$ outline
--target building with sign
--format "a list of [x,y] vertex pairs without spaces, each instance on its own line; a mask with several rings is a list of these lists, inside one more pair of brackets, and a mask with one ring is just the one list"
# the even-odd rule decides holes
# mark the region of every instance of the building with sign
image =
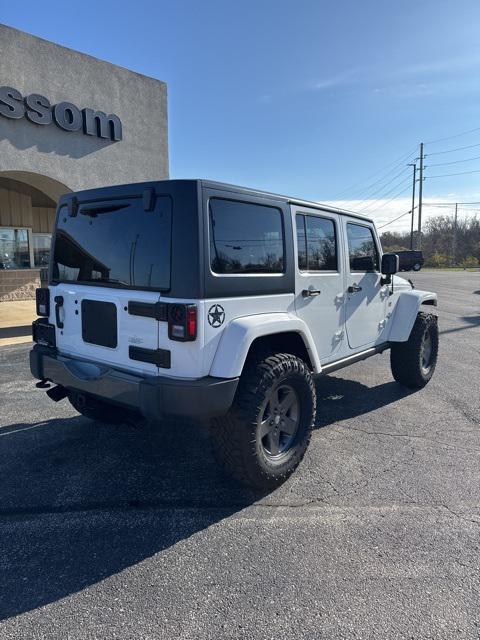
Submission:
[[0,301],[32,298],[39,281],[39,269],[47,263],[57,200],[62,193],[107,185],[168,178],[167,96],[165,83],[136,73],[0,24]]

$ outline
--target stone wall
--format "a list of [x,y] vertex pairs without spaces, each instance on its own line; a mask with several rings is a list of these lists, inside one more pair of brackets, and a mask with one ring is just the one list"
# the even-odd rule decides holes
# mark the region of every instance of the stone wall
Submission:
[[24,269],[20,270],[0,270],[0,303],[5,301],[14,300],[27,300],[35,298],[35,289],[40,286],[40,269]]

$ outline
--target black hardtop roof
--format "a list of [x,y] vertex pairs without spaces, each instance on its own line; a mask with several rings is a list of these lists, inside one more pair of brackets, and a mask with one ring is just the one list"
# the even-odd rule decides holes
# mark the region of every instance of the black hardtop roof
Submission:
[[171,179],[167,180],[143,182],[108,186],[65,194],[59,199],[59,205],[65,204],[73,197],[77,197],[81,201],[88,201],[103,200],[114,193],[115,197],[127,197],[136,194],[140,195],[146,189],[154,189],[162,184],[170,184],[174,185],[189,184],[217,190],[233,192],[241,194],[280,200],[287,203],[318,209],[341,215],[351,216],[373,223],[373,219],[356,212],[334,207],[319,202],[302,199],[256,189],[204,179]]

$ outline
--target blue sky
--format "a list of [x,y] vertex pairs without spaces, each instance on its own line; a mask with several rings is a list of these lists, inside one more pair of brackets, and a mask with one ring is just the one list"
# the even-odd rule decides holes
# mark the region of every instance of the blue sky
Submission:
[[[415,158],[419,141],[435,140],[478,128],[467,135],[426,145],[426,154],[480,143],[480,37],[480,3],[476,0],[341,0],[327,2],[323,0],[161,1],[60,3],[51,0],[47,5],[24,0],[21,4],[2,3],[0,18],[3,23],[168,82],[169,102],[170,168],[172,177],[206,177],[323,201],[336,201],[368,211],[382,223],[407,209],[410,187],[405,163]],[[480,173],[425,180],[425,194],[431,201],[480,199]],[[480,169],[480,159],[427,169],[426,176]],[[426,165],[480,156],[480,146],[427,158]],[[396,159],[399,167],[386,175]]]

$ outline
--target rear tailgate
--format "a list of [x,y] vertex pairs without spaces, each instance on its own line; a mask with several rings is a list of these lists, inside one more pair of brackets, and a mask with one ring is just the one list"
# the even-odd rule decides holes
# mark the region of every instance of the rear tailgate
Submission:
[[159,337],[158,322],[153,318],[131,315],[128,311],[129,301],[135,301],[153,304],[159,300],[159,294],[154,292],[113,289],[102,287],[75,285],[61,283],[51,288],[51,303],[50,322],[56,326],[56,344],[62,354],[76,356],[145,374],[156,375],[160,371],[156,365],[132,359],[130,349],[140,348],[154,350],[158,349]]

